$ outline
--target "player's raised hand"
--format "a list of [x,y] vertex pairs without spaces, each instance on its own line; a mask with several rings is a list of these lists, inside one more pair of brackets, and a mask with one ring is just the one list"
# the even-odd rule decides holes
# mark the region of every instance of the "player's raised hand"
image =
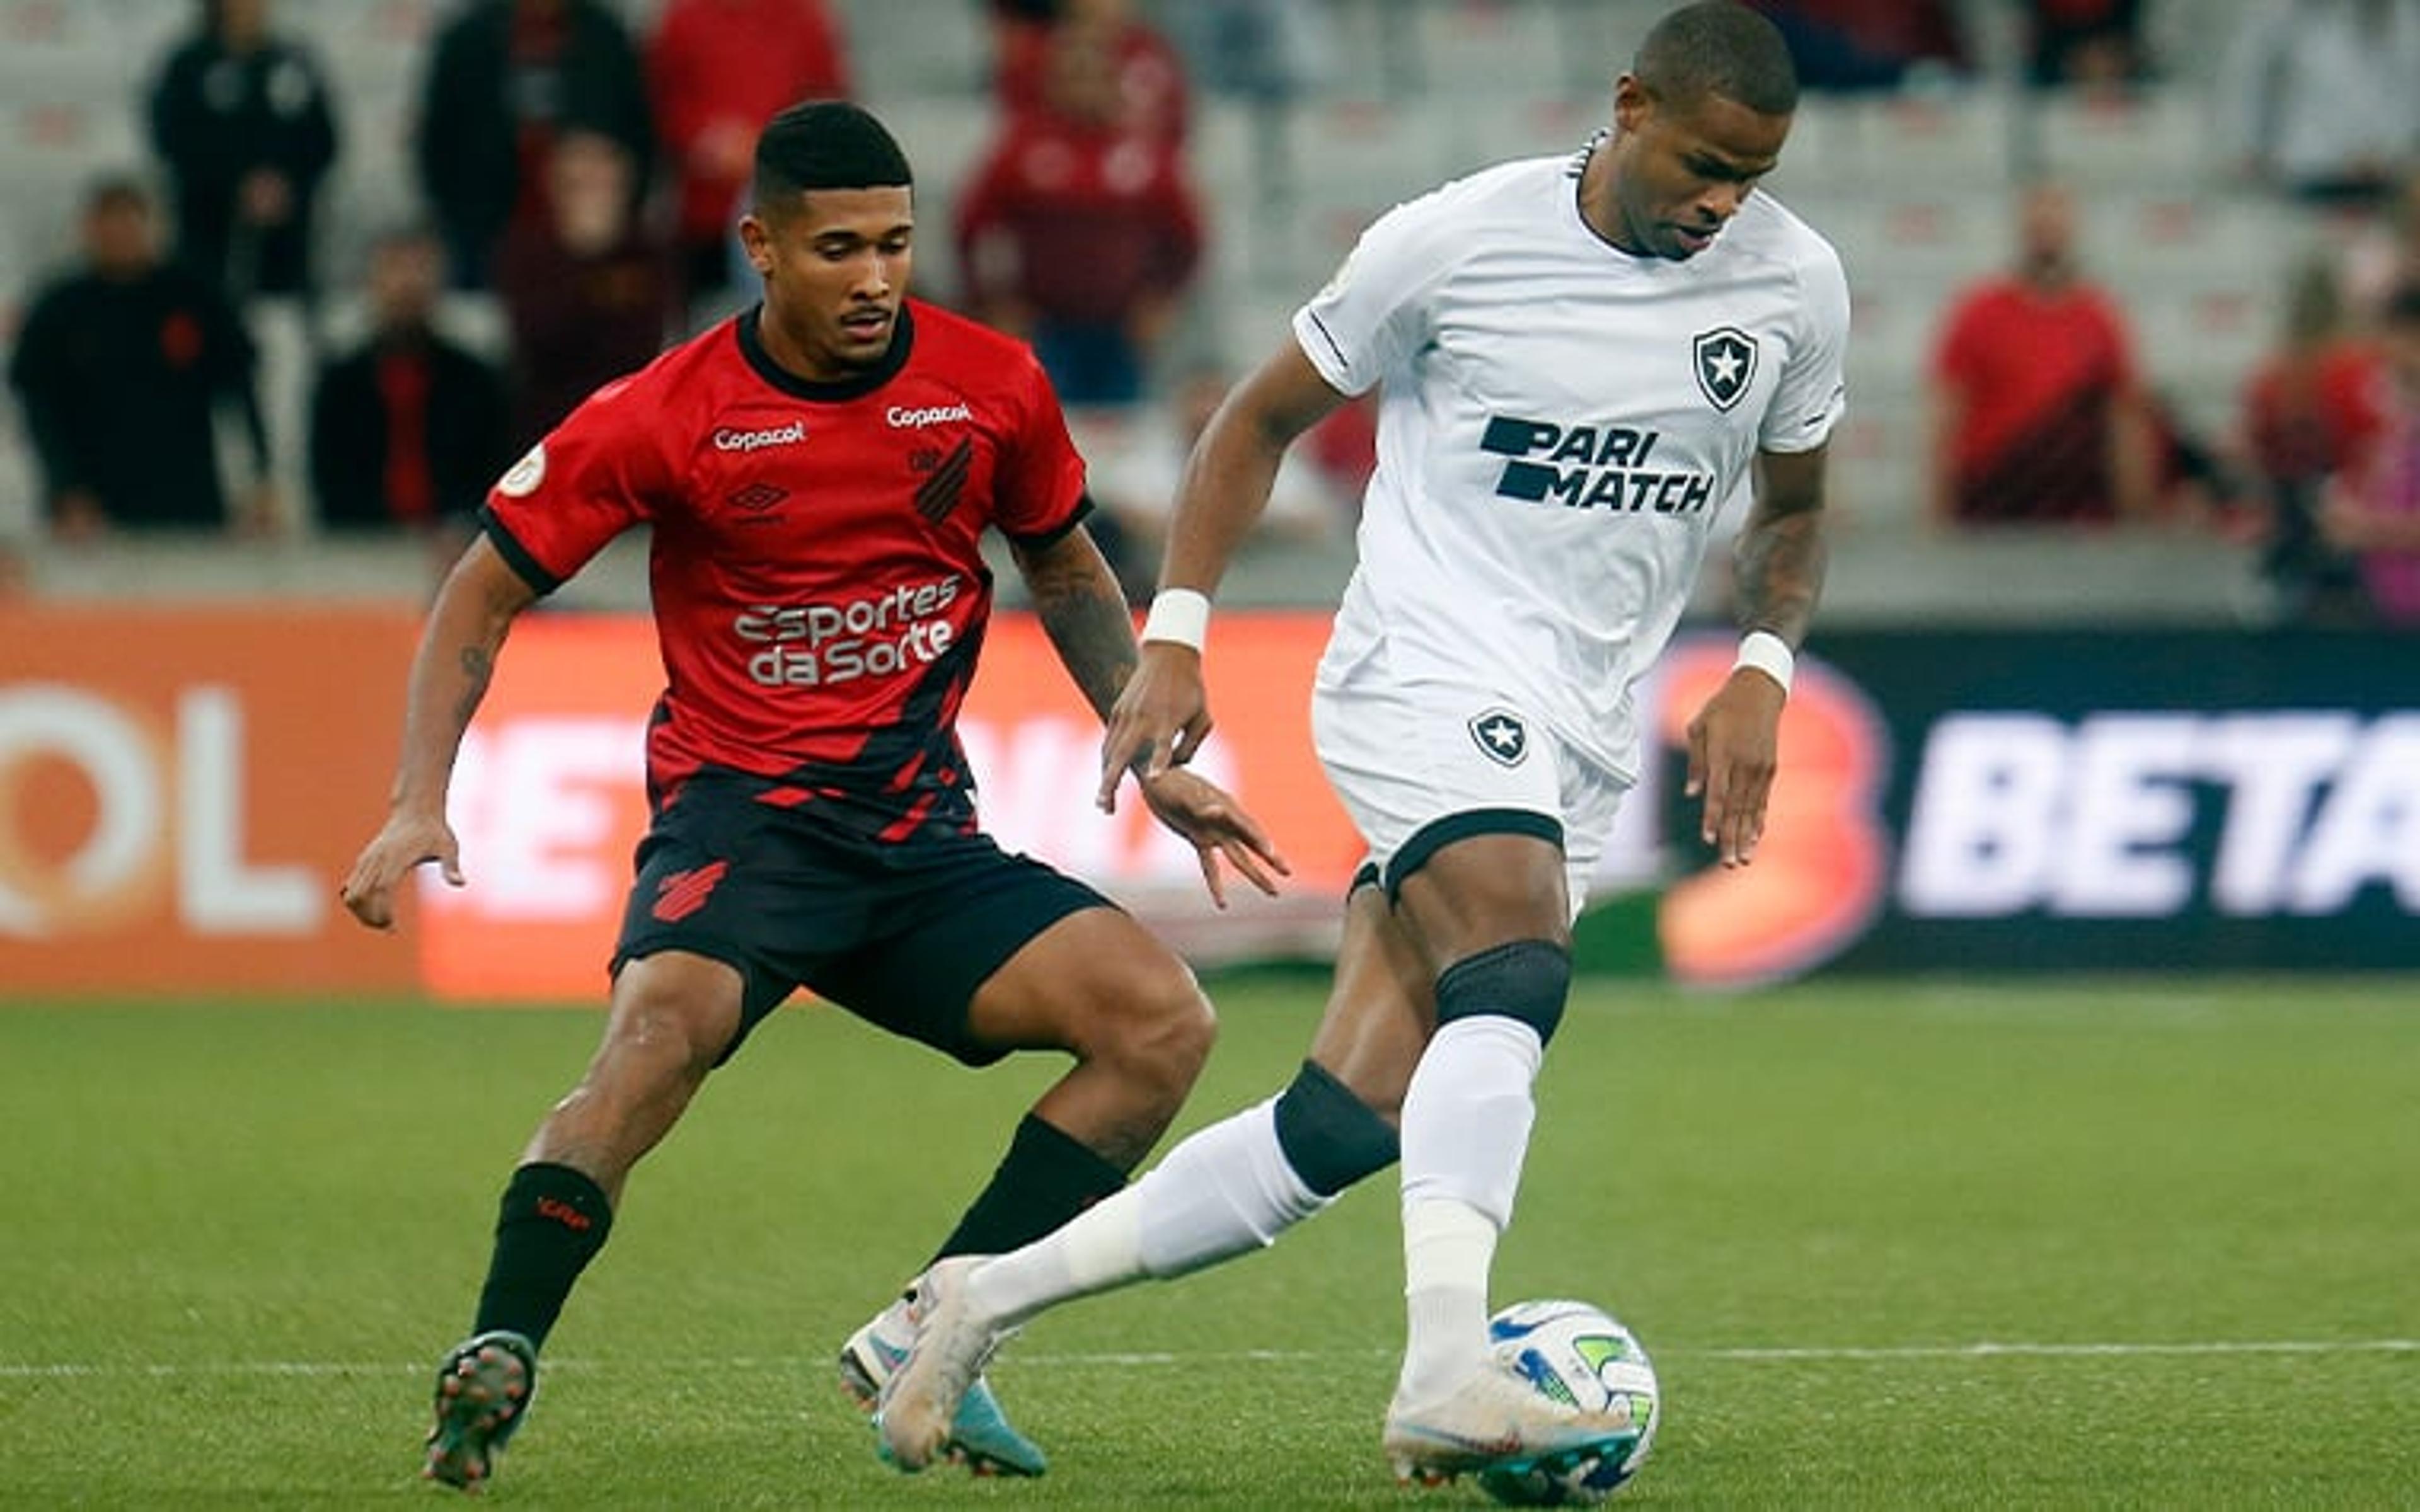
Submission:
[[1687,795],[1702,798],[1701,836],[1727,868],[1749,863],[1761,836],[1772,780],[1776,768],[1778,726],[1787,693],[1773,678],[1752,668],[1735,671],[1687,726]]
[[365,925],[382,930],[393,927],[395,889],[420,865],[433,861],[449,886],[463,887],[457,838],[442,815],[398,811],[391,814],[383,827],[362,851],[339,894],[346,907]]
[[1291,875],[1290,867],[1259,825],[1233,798],[1216,784],[1181,767],[1171,766],[1140,779],[1140,794],[1156,818],[1195,846],[1209,892],[1218,907],[1227,907],[1220,859],[1266,895],[1278,893],[1277,876]]
[[1190,760],[1212,729],[1199,652],[1187,646],[1165,641],[1145,641],[1141,648],[1139,666],[1121,692],[1104,731],[1100,786],[1095,799],[1104,811],[1114,812],[1117,787],[1130,768],[1147,781]]

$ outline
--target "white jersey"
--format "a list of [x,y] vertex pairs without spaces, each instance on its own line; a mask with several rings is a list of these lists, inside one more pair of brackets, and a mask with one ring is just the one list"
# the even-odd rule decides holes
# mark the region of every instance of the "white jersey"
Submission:
[[1746,484],[1757,451],[1802,452],[1824,443],[1842,410],[1849,294],[1831,245],[1762,193],[1750,197],[1707,250],[1683,262],[1631,255],[1608,244],[1582,221],[1576,190],[1587,151],[1575,158],[1522,160],[1483,171],[1390,210],[1370,227],[1330,284],[1294,316],[1294,335],[1323,378],[1348,395],[1382,384],[1375,471],[1366,491],[1356,567],[1320,671],[1324,683],[1383,654],[1391,677],[1500,687],[1575,752],[1625,783],[1636,780],[1640,736],[1631,688],[1665,644],[1684,608],[1721,506]]

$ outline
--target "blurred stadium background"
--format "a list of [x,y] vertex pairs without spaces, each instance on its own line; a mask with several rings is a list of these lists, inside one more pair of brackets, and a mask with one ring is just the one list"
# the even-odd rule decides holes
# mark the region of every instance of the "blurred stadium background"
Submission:
[[[1704,878],[1665,771],[1651,773],[1606,867],[1598,963],[1745,982],[1836,964],[1876,969],[2420,966],[2420,826],[2408,645],[2372,631],[2294,631],[2260,612],[2252,548],[2197,519],[1947,532],[1922,517],[1929,343],[1953,293],[2009,264],[2016,190],[2040,173],[2076,186],[2088,270],[2129,312],[2152,387],[2203,438],[2231,431],[2246,373],[2278,329],[2291,270],[2348,235],[2345,219],[2252,186],[2217,158],[2216,58],[2253,0],[2149,7],[2157,80],[2121,94],[2026,88],[2017,8],[1978,0],[1960,8],[1976,67],[1877,94],[1807,96],[1774,190],[1840,245],[1855,293],[1851,414],[1835,441],[1838,544],[1807,694],[1795,701],[1775,840],[1754,878]],[[327,899],[383,793],[402,668],[430,566],[419,543],[289,534],[244,541],[116,537],[98,549],[45,547],[14,406],[0,407],[0,537],[25,543],[12,633],[0,641],[0,962],[50,988],[420,986],[450,996],[586,995],[638,822],[635,721],[653,695],[641,542],[625,541],[558,596],[579,610],[520,635],[467,756],[458,802],[480,887],[432,903],[405,944],[352,938]],[[1315,85],[1282,100],[1196,91],[1189,153],[1209,204],[1214,248],[1181,347],[1238,365],[1257,360],[1374,213],[1453,173],[1512,154],[1567,150],[1605,117],[1607,81],[1664,0],[1316,0],[1328,35]],[[968,728],[1002,836],[1100,877],[1205,961],[1321,952],[1355,846],[1306,753],[1300,692],[1352,548],[1342,535],[1251,550],[1229,582],[1222,641],[1225,733],[1212,752],[1306,868],[1292,899],[1209,918],[1178,855],[1139,825],[1103,825],[1085,808],[1090,722],[1025,626],[1005,625]],[[193,24],[189,0],[0,0],[0,300],[23,300],[70,253],[78,195],[98,171],[142,164],[139,100],[165,49]],[[418,213],[408,148],[428,41],[445,0],[320,0],[274,8],[274,23],[309,42],[334,83],[345,141],[322,218],[328,330],[358,330],[360,256],[368,238]],[[982,0],[858,0],[842,8],[859,94],[892,122],[917,163],[927,221],[940,224],[994,121],[989,28]],[[1651,698],[1669,714],[1721,660],[1720,572]],[[299,430],[301,338],[268,323],[271,433]],[[959,282],[946,233],[921,246],[919,286],[946,300]],[[474,296],[448,306],[457,329],[497,342],[496,311]],[[654,6],[621,7],[643,37]]]
[[[1962,7],[1978,72],[1882,96],[1808,98],[1773,189],[1837,242],[1856,293],[1852,419],[1836,443],[1838,511],[1856,539],[1838,558],[1834,617],[2033,616],[2122,607],[2138,615],[2226,618],[2246,570],[2242,549],[2189,531],[2101,540],[2095,551],[2043,557],[2041,544],[2000,539],[1982,551],[1918,531],[1924,358],[1942,307],[1959,285],[2007,264],[2014,186],[2034,170],[2065,176],[2084,193],[2087,265],[2133,316],[2152,381],[2201,436],[2225,433],[2251,363],[2273,333],[2288,270],[2328,233],[2322,219],[2230,181],[2213,157],[2210,88],[2220,47],[2248,0],[2203,0],[2149,8],[2163,79],[2119,102],[2024,89],[2015,7],[1974,0]],[[1231,363],[1254,361],[1375,212],[1451,175],[1511,155],[1568,149],[1605,117],[1608,80],[1663,0],[1320,0],[1330,40],[1320,83],[1285,105],[1198,93],[1191,163],[1210,205],[1214,248],[1193,318]],[[43,270],[70,253],[76,198],[98,168],[143,163],[140,100],[161,56],[193,23],[188,0],[0,0],[1,301],[23,301]],[[334,293],[331,327],[359,322],[343,296],[368,237],[417,214],[408,144],[427,42],[444,0],[314,0],[277,7],[275,23],[317,50],[343,114],[343,150],[325,198],[322,271]],[[991,131],[989,37],[978,0],[853,0],[842,6],[861,97],[892,123],[915,160],[929,213],[945,209]],[[380,586],[386,570],[322,549],[312,573],[238,555],[178,562],[186,589],[308,580]],[[1257,564],[1235,591],[1271,601],[1318,601],[1342,579],[1342,544]],[[34,518],[33,480],[13,413],[0,426],[0,535],[23,536]],[[40,580],[54,594],[116,592],[138,570],[117,560],[42,562]],[[946,235],[923,240],[917,276],[926,291],[945,298],[958,284]],[[276,435],[294,437],[300,384],[288,383]],[[655,5],[623,0],[618,8],[643,31]],[[467,327],[493,332],[492,313],[457,310]]]

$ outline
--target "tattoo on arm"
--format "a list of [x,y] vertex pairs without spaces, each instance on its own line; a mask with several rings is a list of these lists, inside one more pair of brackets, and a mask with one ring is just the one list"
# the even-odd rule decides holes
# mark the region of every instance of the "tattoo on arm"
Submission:
[[1744,631],[1765,630],[1778,635],[1794,648],[1804,643],[1823,585],[1828,555],[1823,532],[1820,474],[1786,496],[1760,499],[1759,507],[1737,542],[1735,557],[1735,592],[1738,622]]
[[1130,611],[1111,574],[1088,539],[1079,533],[1040,554],[1020,557],[1037,614],[1063,664],[1096,714],[1106,721],[1138,662],[1137,641]]
[[457,731],[467,730],[491,681],[494,660],[492,649],[484,645],[473,644],[461,648],[458,655],[458,666],[467,680],[456,706],[455,718]]

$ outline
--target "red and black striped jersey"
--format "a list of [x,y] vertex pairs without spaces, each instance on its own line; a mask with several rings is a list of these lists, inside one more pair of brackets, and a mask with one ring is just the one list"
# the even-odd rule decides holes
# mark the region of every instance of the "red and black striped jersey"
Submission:
[[992,585],[978,542],[986,526],[1025,543],[1045,543],[1076,527],[1084,511],[1083,471],[1054,393],[1027,347],[948,312],[912,300],[903,308],[892,352],[878,368],[843,383],[808,382],[777,366],[760,345],[755,310],[716,327],[593,395],[495,485],[482,518],[494,546],[542,594],[560,585],[628,527],[651,529],[650,583],[666,686],[648,735],[648,786],[657,804],[702,768],[727,768],[768,779],[766,802],[817,805],[851,830],[884,840],[973,825],[970,779],[954,730],[991,609]]

